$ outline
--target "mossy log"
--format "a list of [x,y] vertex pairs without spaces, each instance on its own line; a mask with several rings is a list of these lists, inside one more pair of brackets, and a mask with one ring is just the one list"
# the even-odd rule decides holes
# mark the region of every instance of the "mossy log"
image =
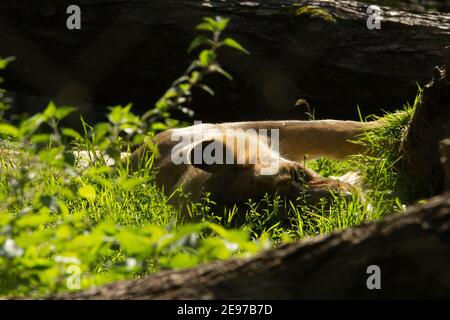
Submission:
[[[225,50],[220,58],[225,68],[235,76],[234,82],[219,78],[209,79],[216,92],[215,98],[197,92],[194,108],[197,113],[196,118],[205,121],[219,121],[271,119],[297,119],[303,117],[303,110],[292,106],[298,98],[305,98],[316,110],[316,116],[323,118],[357,118],[357,104],[365,114],[401,107],[408,100],[413,102],[418,84],[424,84],[433,66],[442,64],[440,51],[449,40],[450,30],[450,14],[433,12],[412,12],[384,7],[380,30],[367,30],[367,4],[351,1],[323,0],[256,0],[252,1],[144,0],[117,1],[113,0],[17,0],[0,2],[0,56],[14,55],[20,58],[6,71],[7,88],[17,93],[16,111],[34,111],[46,101],[35,96],[53,97],[68,103],[104,105],[133,102],[141,110],[151,107],[171,82],[183,72],[192,58],[185,52],[190,42],[196,35],[195,26],[204,16],[219,15],[230,17],[232,21],[227,34],[234,37],[250,50],[251,57]],[[65,9],[69,3],[80,5],[82,12],[82,29],[78,31],[67,31]],[[103,116],[105,109],[99,108],[93,112]]]
[[[51,296],[50,299],[324,299],[328,298],[345,299],[379,299],[400,298],[405,299],[428,298],[447,298],[450,294],[450,213],[450,193],[429,200],[427,204],[408,208],[407,213],[393,215],[382,221],[370,223],[323,237],[319,237],[275,249],[247,259],[218,262],[187,270],[162,272],[153,276],[137,280],[118,282],[76,293],[69,293]],[[368,277],[367,268],[372,265],[379,266],[381,273],[381,289],[369,290],[366,284]]]

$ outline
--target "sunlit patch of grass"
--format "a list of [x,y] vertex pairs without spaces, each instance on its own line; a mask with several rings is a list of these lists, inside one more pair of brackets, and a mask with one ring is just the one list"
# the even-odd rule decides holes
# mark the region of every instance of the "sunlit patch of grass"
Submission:
[[381,196],[395,202],[409,203],[414,197],[414,192],[416,182],[410,180],[403,168],[402,163],[401,142],[407,127],[411,119],[418,101],[420,92],[413,106],[406,105],[403,110],[391,113],[387,113],[382,117],[373,117],[374,119],[383,121],[383,125],[367,131],[359,142],[367,146],[369,150],[368,154],[354,156],[352,161],[362,174],[364,179],[366,188],[369,194]]
[[[60,121],[77,109],[69,107],[58,107],[51,101],[45,110],[30,117],[23,116],[18,120],[4,119],[8,104],[0,90],[0,296],[41,296],[48,293],[84,288],[126,278],[135,277],[165,269],[185,268],[212,261],[254,254],[270,246],[269,242],[250,238],[249,232],[244,230],[227,230],[219,225],[205,221],[193,224],[180,223],[178,210],[169,204],[168,199],[154,181],[155,171],[152,167],[152,156],[143,161],[141,170],[131,173],[130,162],[121,160],[121,154],[145,143],[154,151],[148,137],[160,131],[182,124],[169,116],[175,109],[188,114],[193,112],[189,107],[193,88],[197,87],[213,94],[212,90],[203,81],[205,74],[218,73],[231,80],[232,76],[222,69],[217,59],[219,49],[226,46],[244,53],[248,53],[237,41],[229,37],[222,40],[222,32],[228,27],[229,19],[205,17],[197,27],[198,31],[207,32],[209,36],[201,35],[192,42],[189,51],[202,49],[182,76],[173,83],[152,109],[140,117],[131,111],[131,105],[110,107],[107,117],[108,121],[89,126],[81,116],[82,133],[60,126]],[[0,69],[4,69],[11,59],[0,59]],[[81,153],[87,156],[82,162],[77,155]]]
[[[371,154],[354,156],[344,161],[322,159],[306,162],[308,166],[324,176],[340,176],[350,171],[357,171],[364,179],[364,200],[356,194],[350,199],[335,197],[312,207],[301,198],[294,202],[287,201],[276,194],[218,210],[208,194],[198,203],[192,203],[190,207],[191,223],[180,221],[180,212],[169,204],[168,199],[155,184],[155,173],[150,160],[140,171],[130,172],[128,162],[120,162],[114,167],[106,166],[101,159],[86,168],[74,166],[75,161],[66,155],[72,148],[61,140],[53,141],[50,149],[36,142],[31,144],[25,140],[3,143],[8,149],[9,161],[1,161],[0,194],[0,266],[1,278],[0,295],[31,295],[40,296],[45,293],[66,290],[68,260],[78,260],[82,275],[81,288],[125,278],[136,277],[166,269],[190,267],[210,261],[250,255],[268,247],[355,226],[365,221],[380,219],[387,214],[402,211],[409,186],[404,186],[401,177],[399,145],[400,138],[413,113],[413,107],[407,107],[401,111],[384,115],[382,127],[366,131],[358,142],[368,145]],[[97,150],[93,138],[97,131],[92,126],[78,144]],[[109,132],[104,136],[110,139],[115,133]],[[51,137],[38,136],[42,141]],[[29,148],[23,148],[25,142]]]
[[[181,211],[169,204],[169,199],[155,183],[155,172],[151,155],[140,170],[131,173],[129,161],[120,161],[120,151],[129,151],[132,146],[143,143],[148,137],[144,119],[132,113],[131,106],[114,106],[108,115],[109,122],[91,126],[82,121],[85,130],[82,134],[59,126],[59,121],[74,110],[50,104],[45,111],[18,123],[6,120],[0,111],[0,252],[0,296],[41,296],[48,293],[67,290],[68,268],[74,265],[81,270],[80,289],[121,279],[133,278],[167,269],[187,268],[212,261],[252,255],[273,246],[358,225],[365,221],[380,219],[387,214],[403,211],[413,184],[402,171],[399,147],[403,131],[410,121],[415,106],[408,106],[396,113],[388,113],[382,118],[383,126],[366,131],[357,143],[365,144],[369,150],[368,154],[353,156],[342,162],[323,158],[305,164],[325,177],[338,177],[354,170],[363,177],[364,200],[356,193],[349,200],[337,196],[311,207],[302,197],[294,201],[287,201],[275,193],[224,208],[217,208],[210,195],[205,194],[201,202],[189,204],[189,221],[181,221]],[[95,159],[85,167],[80,167],[73,155],[73,150],[84,150],[93,154]],[[98,152],[109,155],[117,165],[108,166],[102,156],[96,156]],[[161,129],[170,122],[162,121],[157,128]],[[222,27],[225,22],[215,21]],[[231,41],[230,46],[239,46]]]

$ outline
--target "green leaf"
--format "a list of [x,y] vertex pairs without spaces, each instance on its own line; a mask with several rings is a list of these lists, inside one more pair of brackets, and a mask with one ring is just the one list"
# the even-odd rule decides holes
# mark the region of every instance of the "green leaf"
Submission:
[[235,49],[245,53],[246,54],[250,54],[244,47],[235,40],[231,38],[226,38],[223,42],[223,44],[227,46]]
[[16,127],[12,125],[5,123],[1,123],[0,126],[0,134],[13,137],[17,137],[19,134],[19,129]]
[[31,232],[22,232],[14,239],[19,246],[25,249],[26,249],[32,246],[41,245],[45,242],[50,240],[54,235],[54,230],[48,229],[46,229],[46,230],[34,232],[30,233]]
[[21,262],[24,267],[26,267],[27,271],[36,270],[42,271],[47,269],[51,267],[54,263],[50,260],[42,258],[32,258],[34,259],[28,258],[25,258],[21,259]]
[[43,114],[48,118],[52,118],[56,116],[56,112],[57,110],[56,105],[52,102],[54,101],[50,101],[48,105]]
[[217,22],[216,20],[217,18],[215,19],[211,17],[205,17],[204,16],[203,21],[209,24],[214,27],[216,27]]
[[156,225],[146,225],[139,229],[139,234],[146,237],[150,240],[150,242],[154,244],[160,242],[163,237],[167,234],[166,230],[160,226]]
[[141,236],[129,230],[124,230],[119,233],[116,237],[120,244],[127,254],[134,256],[144,257],[148,255],[153,249],[151,245],[151,241],[147,237]]
[[163,131],[167,129],[167,127],[164,123],[158,122],[154,122],[156,123],[152,123],[151,127],[152,131]]
[[67,225],[62,225],[56,229],[55,234],[56,238],[59,240],[66,240],[72,237],[72,229]]
[[0,70],[2,70],[6,68],[9,63],[15,60],[15,57],[1,58],[0,56]]
[[[92,232],[94,233],[83,234],[76,237],[71,241],[65,244],[65,249],[71,251],[79,253],[83,253],[83,251],[98,247],[102,244],[105,237],[102,233],[96,232]],[[91,259],[95,260],[97,258],[91,256]]]
[[119,227],[112,221],[104,221],[97,225],[96,227],[96,231],[98,231],[102,233],[107,236],[114,236],[119,231]]
[[10,224],[10,223],[13,218],[9,213],[0,213],[0,226],[4,226]]
[[121,106],[114,106],[116,107],[112,107],[110,112],[108,115],[108,119],[111,123],[116,124],[122,123],[121,122],[123,117],[123,113],[122,108]]
[[45,287],[48,286],[54,286],[55,284],[55,279],[57,279],[61,276],[60,272],[61,272],[59,267],[55,265],[54,264],[53,262],[46,265],[44,261],[42,261],[42,266],[36,274],[41,282],[41,286]]
[[129,110],[131,110],[132,104],[128,104],[127,106],[123,107],[119,105],[110,108],[110,113],[108,114],[108,118],[111,123],[116,124],[120,124],[128,121],[135,115]]
[[[57,200],[59,211],[62,216],[66,216],[69,215],[69,209],[66,204],[62,201],[61,200]],[[60,189],[63,190],[64,190],[64,188]]]
[[139,185],[143,184],[145,181],[145,179],[141,177],[135,178],[129,178],[126,176],[118,179],[117,183],[119,186],[121,188],[126,191],[132,190],[134,188]]
[[164,95],[164,99],[169,99],[173,98],[177,96],[177,92],[175,88],[171,88],[167,90]]
[[70,137],[78,141],[82,141],[83,139],[83,138],[78,132],[73,129],[69,128],[62,128],[62,130],[61,131],[64,136]]
[[58,166],[63,164],[64,158],[63,151],[64,153],[64,146],[60,146],[60,147],[48,149],[44,149],[40,151],[39,152],[39,157],[41,161],[52,165],[56,165]]
[[231,20],[227,18],[217,17],[216,16],[216,20],[215,27],[220,31],[224,31],[227,27],[230,21]]
[[177,248],[185,245],[185,240],[189,239],[193,234],[199,234],[201,230],[205,228],[206,224],[200,223],[198,224],[188,224],[181,227],[174,233],[170,235],[167,235],[158,240],[158,249],[161,250],[169,246],[173,248]]
[[199,259],[197,257],[187,253],[180,253],[175,256],[169,260],[168,265],[169,268],[175,269],[179,269],[190,268],[195,266],[199,263]]
[[205,36],[199,36],[195,38],[191,43],[188,50],[189,54],[191,52],[198,47],[206,43],[208,43],[209,39]]
[[208,86],[204,84],[197,85],[200,87],[200,88],[208,93],[212,96],[216,95],[215,94],[213,90]]
[[182,83],[189,81],[189,77],[185,75],[181,77],[176,80],[172,83],[172,87],[176,86]]
[[194,84],[200,81],[202,77],[201,73],[198,71],[193,71],[190,77],[190,83],[193,84]]
[[221,260],[225,260],[230,258],[232,254],[232,251],[227,249],[225,241],[221,239],[213,238],[208,238],[202,241],[202,245],[199,249],[199,255],[203,256],[206,261],[210,261],[218,259]]
[[211,71],[217,72],[227,78],[228,80],[233,81],[233,77],[229,73],[222,69],[219,65],[215,64],[210,67]]
[[199,58],[199,60],[202,66],[208,66],[215,60],[216,56],[215,53],[211,50],[204,50],[200,53]]
[[249,237],[248,232],[244,230],[228,230],[221,226],[216,224],[208,223],[208,226],[214,231],[221,237],[231,242],[232,242],[236,243],[240,245],[245,243],[248,241]]
[[31,139],[32,142],[37,144],[38,143],[48,143],[51,139],[51,135],[49,134],[36,134],[32,136]]
[[107,135],[111,128],[109,124],[107,123],[101,122],[103,123],[96,124],[94,127],[94,132],[96,139],[100,139]]
[[196,30],[205,31],[215,32],[215,28],[211,24],[207,22],[204,22],[202,23],[198,25],[197,24]]
[[121,130],[119,131],[126,133],[128,135],[132,135],[138,132],[139,128],[138,126],[133,124],[127,123],[120,125],[119,129]]
[[96,196],[96,189],[91,185],[85,185],[87,186],[80,187],[78,191],[78,194],[82,197],[88,200],[95,200]]
[[16,222],[16,226],[20,228],[35,228],[43,224],[51,222],[55,220],[55,217],[53,217],[47,214],[29,214],[22,217]]
[[20,124],[19,131],[19,135],[22,136],[31,134],[38,130],[41,124],[46,121],[46,119],[44,115],[40,113],[39,113],[27,119]]
[[57,120],[60,120],[66,117],[70,114],[76,111],[77,109],[73,107],[59,107],[61,108],[57,108],[55,115],[55,116]]

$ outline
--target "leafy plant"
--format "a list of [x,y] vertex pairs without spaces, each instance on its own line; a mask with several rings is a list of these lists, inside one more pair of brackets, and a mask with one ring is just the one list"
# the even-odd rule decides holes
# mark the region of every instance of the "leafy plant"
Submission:
[[[82,134],[70,128],[61,127],[60,122],[76,109],[69,107],[58,107],[51,101],[44,111],[18,121],[9,121],[3,118],[3,112],[8,106],[3,100],[0,117],[0,295],[38,295],[74,288],[81,288],[169,268],[183,268],[215,260],[254,253],[270,245],[265,241],[251,241],[248,231],[227,230],[210,222],[179,226],[176,220],[178,213],[167,203],[167,199],[155,184],[151,161],[147,162],[146,170],[130,173],[127,161],[121,161],[121,154],[144,142],[148,135],[163,129],[180,125],[177,120],[169,118],[171,109],[185,107],[186,99],[191,98],[191,89],[196,86],[212,92],[202,81],[208,73],[219,72],[231,78],[220,66],[217,59],[218,49],[224,45],[246,51],[232,38],[219,39],[230,21],[220,18],[205,18],[198,30],[211,32],[212,36],[203,43],[197,39],[192,43],[190,50],[202,44],[207,45],[182,78],[178,79],[158,102],[155,108],[141,117],[131,112],[131,105],[111,107],[107,116],[108,121],[91,126],[81,118],[84,130]],[[9,60],[0,60],[0,68],[5,68]]]
[[172,110],[179,110],[183,113],[192,117],[195,114],[191,107],[192,99],[192,89],[199,88],[205,91],[211,95],[214,95],[214,91],[207,85],[204,82],[205,77],[213,73],[217,73],[222,75],[228,79],[233,80],[232,76],[222,68],[218,60],[218,54],[220,49],[225,46],[229,47],[247,54],[249,53],[245,48],[234,39],[229,37],[222,39],[222,35],[229,23],[229,19],[220,17],[205,17],[202,22],[195,28],[200,31],[205,32],[210,35],[201,35],[194,39],[189,47],[188,52],[191,52],[200,47],[206,47],[199,52],[197,59],[192,62],[183,75],[173,82],[171,86],[159,100],[156,104],[156,108],[150,110],[142,116],[142,120],[151,124],[151,128],[155,131],[166,130],[174,124],[174,120],[169,117]]
[[[9,107],[8,103],[8,99],[4,96],[6,91],[0,87],[0,119],[1,121],[4,117],[4,113]],[[12,62],[16,58],[11,57],[5,58],[1,58],[0,56],[0,71],[5,70],[8,65],[8,64]],[[0,75],[0,86],[3,82],[3,79]],[[8,130],[8,128],[6,127],[2,129],[4,130]]]
[[[143,143],[153,147],[147,138],[158,131],[181,125],[179,121],[171,118],[171,111],[180,110],[191,113],[192,88],[197,87],[212,93],[211,89],[204,84],[207,74],[216,73],[232,78],[218,63],[218,50],[225,46],[246,52],[240,44],[231,38],[221,38],[230,20],[216,17],[204,19],[197,29],[208,34],[196,38],[189,47],[190,51],[204,47],[182,77],[176,80],[151,111],[142,116],[132,113],[132,105],[111,107],[107,115],[107,122],[90,125],[81,118],[84,129],[82,133],[61,126],[61,121],[76,109],[68,107],[60,107],[50,102],[44,111],[18,121],[3,118],[8,102],[3,100],[0,109],[0,296],[42,296],[51,292],[79,289],[120,279],[138,277],[165,269],[186,268],[211,261],[251,255],[279,244],[355,225],[369,219],[376,219],[392,211],[393,206],[402,211],[404,200],[399,194],[399,170],[396,166],[398,137],[412,114],[412,108],[384,117],[385,125],[375,131],[368,131],[361,141],[373,149],[375,156],[364,155],[342,162],[322,159],[307,164],[325,176],[343,174],[356,168],[364,177],[368,188],[365,204],[356,197],[348,200],[336,199],[331,203],[321,203],[315,207],[307,206],[301,198],[296,202],[287,202],[276,194],[268,195],[261,200],[252,199],[219,212],[207,193],[200,203],[191,203],[191,215],[198,223],[183,224],[178,220],[179,214],[156,184],[151,155],[142,170],[134,172],[128,170],[129,162],[121,159],[122,154]],[[12,60],[0,60],[0,69]]]

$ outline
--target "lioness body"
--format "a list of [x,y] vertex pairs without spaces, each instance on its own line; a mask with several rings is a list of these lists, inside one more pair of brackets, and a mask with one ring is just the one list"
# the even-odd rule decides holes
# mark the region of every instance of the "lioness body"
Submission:
[[[365,152],[365,146],[351,142],[358,138],[363,132],[363,131],[380,125],[379,121],[365,122],[330,120],[304,121],[289,120],[287,121],[259,121],[237,122],[214,124],[201,124],[185,128],[168,130],[159,134],[155,138],[156,143],[157,142],[160,154],[164,157],[177,142],[171,140],[171,136],[175,133],[182,131],[188,134],[193,134],[197,131],[211,130],[216,129],[220,130],[233,129],[239,129],[244,130],[253,129],[257,131],[261,129],[270,130],[276,129],[279,130],[279,149],[280,155],[288,159],[298,161],[302,161],[306,158],[311,159],[322,157],[327,157],[337,159],[343,159],[347,156]],[[134,157],[144,151],[144,146],[135,153]]]
[[[347,194],[353,189],[351,185],[334,179],[324,178],[303,166],[300,162],[307,158],[328,157],[342,159],[349,155],[364,152],[364,146],[350,142],[356,139],[365,129],[377,126],[377,122],[364,123],[351,121],[322,120],[324,121],[266,121],[213,124],[201,124],[185,128],[168,130],[155,136],[153,140],[159,150],[155,163],[157,174],[157,183],[164,188],[166,194],[171,194],[181,186],[185,192],[191,195],[191,200],[198,201],[204,193],[210,193],[215,201],[221,204],[239,203],[250,198],[258,200],[268,193],[278,192],[285,197],[292,199],[307,194],[306,198],[313,202],[330,194],[330,190]],[[238,165],[230,165],[222,164],[210,166],[196,165],[192,163],[174,164],[173,157],[174,148],[180,143],[179,137],[190,139],[206,132],[215,132],[204,140],[211,141],[220,141],[226,149],[232,153],[234,157],[245,157],[244,162]],[[227,143],[229,129],[237,139],[251,140],[256,138],[260,129],[269,131],[277,128],[279,135],[279,152],[270,149],[272,143],[270,134],[265,144],[257,143],[264,157],[274,160],[278,163],[278,171],[271,175],[262,175],[260,159],[250,161],[254,155],[248,149],[236,151],[236,144]],[[131,156],[134,167],[139,167],[138,162],[147,151],[144,145]],[[199,141],[183,146],[187,152],[195,148]],[[301,186],[296,178],[299,172],[302,177]],[[180,203],[180,198],[173,201]]]
[[265,121],[241,122],[217,124],[219,127],[247,129],[252,128],[256,130],[263,129],[278,129],[280,141],[280,154],[284,157],[291,160],[302,161],[306,158],[311,159],[322,157],[327,157],[337,159],[343,159],[347,156],[365,152],[365,148],[360,144],[356,144],[352,142],[362,134],[364,130],[378,126],[380,123],[376,121],[370,122],[343,121],[337,120],[327,120],[305,121],[290,120],[288,121]]

